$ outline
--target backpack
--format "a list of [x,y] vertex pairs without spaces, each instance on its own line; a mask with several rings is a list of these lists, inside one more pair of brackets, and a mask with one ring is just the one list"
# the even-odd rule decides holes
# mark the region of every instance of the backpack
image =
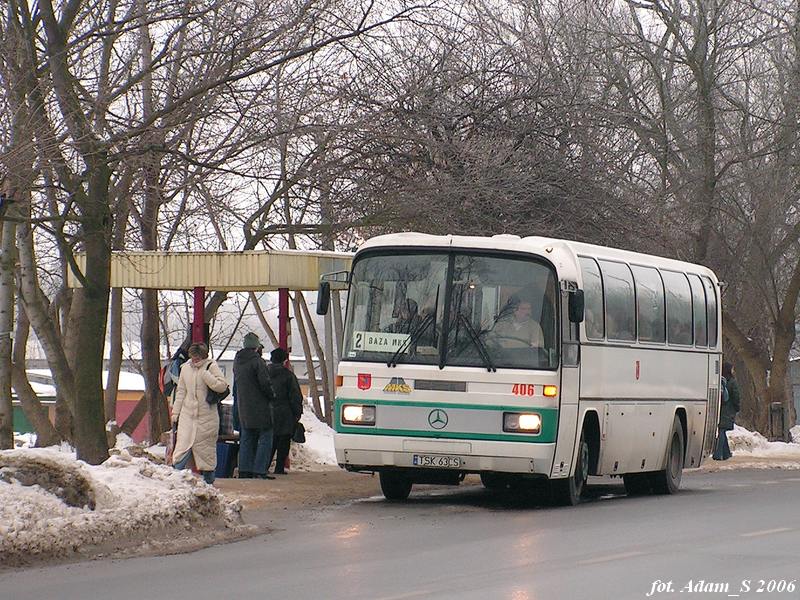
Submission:
[[721,400],[722,404],[727,404],[729,400],[729,393],[727,387],[727,383],[726,379],[723,375],[721,378],[721,384],[720,388],[721,394]]
[[188,354],[185,349],[179,348],[175,354],[161,369],[159,373],[159,389],[168,398],[172,395],[176,388],[179,380],[181,366],[185,363],[188,358]]

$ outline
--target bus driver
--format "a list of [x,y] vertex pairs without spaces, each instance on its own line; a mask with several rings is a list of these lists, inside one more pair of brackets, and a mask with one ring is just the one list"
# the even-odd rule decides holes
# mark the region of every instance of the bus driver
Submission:
[[500,346],[506,348],[512,348],[543,347],[543,334],[540,325],[531,318],[532,307],[530,302],[520,300],[517,304],[512,317],[499,320],[494,327],[493,332]]

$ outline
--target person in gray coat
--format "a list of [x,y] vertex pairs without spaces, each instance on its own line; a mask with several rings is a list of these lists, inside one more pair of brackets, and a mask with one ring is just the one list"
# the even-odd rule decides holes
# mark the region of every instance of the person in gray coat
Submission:
[[274,412],[273,410],[274,442],[269,463],[270,465],[273,457],[277,452],[274,474],[285,474],[285,463],[290,449],[291,439],[296,423],[300,420],[303,410],[302,402],[303,398],[297,377],[284,364],[288,358],[287,352],[282,348],[276,348],[271,352],[270,359],[269,371],[275,395]]
[[722,373],[724,380],[724,385],[727,391],[727,401],[724,392],[720,410],[720,417],[718,425],[718,436],[713,455],[713,460],[728,460],[732,455],[729,445],[727,435],[727,431],[733,430],[736,415],[740,409],[740,394],[733,367],[730,363],[724,362],[722,369]]
[[244,335],[243,348],[235,355],[233,368],[240,427],[239,478],[252,478],[275,479],[267,475],[273,440],[273,424],[271,416],[274,394],[267,366],[259,351],[261,344],[257,335],[251,332]]

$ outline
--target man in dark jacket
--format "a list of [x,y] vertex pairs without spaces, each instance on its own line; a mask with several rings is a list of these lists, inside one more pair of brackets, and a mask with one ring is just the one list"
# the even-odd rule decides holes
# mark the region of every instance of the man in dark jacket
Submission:
[[287,352],[282,348],[277,348],[271,352],[270,359],[269,372],[275,395],[274,409],[273,413],[274,441],[269,463],[271,465],[272,457],[277,451],[276,465],[273,473],[280,474],[285,474],[285,462],[290,450],[291,438],[296,424],[300,419],[303,409],[303,399],[298,380],[292,371],[287,368],[284,364],[288,358]]
[[243,347],[235,356],[233,368],[240,426],[239,478],[250,478],[275,479],[267,475],[268,463],[272,450],[273,436],[273,426],[271,411],[274,395],[266,363],[258,351],[261,346],[258,336],[251,332],[244,336]]
[[732,456],[727,437],[727,431],[734,429],[735,416],[740,411],[740,395],[738,385],[734,377],[734,371],[733,366],[728,362],[723,363],[722,372],[723,377],[722,382],[727,391],[727,401],[725,401],[725,395],[722,396],[723,400],[720,410],[720,417],[718,425],[718,438],[714,449],[713,460],[727,460]]

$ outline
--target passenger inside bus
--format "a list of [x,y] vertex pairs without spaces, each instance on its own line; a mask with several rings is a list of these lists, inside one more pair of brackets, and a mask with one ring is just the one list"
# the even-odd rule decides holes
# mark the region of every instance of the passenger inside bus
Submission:
[[423,318],[418,312],[418,305],[416,301],[410,298],[407,298],[402,301],[397,319],[383,330],[389,333],[404,333],[408,334],[414,331],[422,322]]

